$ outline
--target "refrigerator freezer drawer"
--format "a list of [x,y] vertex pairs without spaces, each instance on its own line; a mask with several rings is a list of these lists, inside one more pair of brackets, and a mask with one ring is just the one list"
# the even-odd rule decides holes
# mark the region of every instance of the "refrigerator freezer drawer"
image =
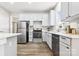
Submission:
[[26,43],[26,36],[25,35],[22,35],[18,36],[18,43]]
[[22,33],[22,35],[18,36],[18,43],[26,43],[26,30],[24,29],[18,29],[18,33]]

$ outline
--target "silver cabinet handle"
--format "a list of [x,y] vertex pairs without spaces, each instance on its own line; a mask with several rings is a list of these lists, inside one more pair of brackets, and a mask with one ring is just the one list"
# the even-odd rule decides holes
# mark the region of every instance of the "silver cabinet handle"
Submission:
[[68,49],[69,49],[69,47],[65,47]]

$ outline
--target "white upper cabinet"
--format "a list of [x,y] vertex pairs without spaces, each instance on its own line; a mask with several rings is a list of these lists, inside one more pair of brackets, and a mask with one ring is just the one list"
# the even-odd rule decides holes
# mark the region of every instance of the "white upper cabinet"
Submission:
[[48,26],[49,24],[48,13],[47,13],[43,15],[41,21],[42,19],[42,25],[44,26]]
[[[62,2],[61,5],[61,19],[64,20],[65,20],[69,17],[79,14],[79,2]],[[68,19],[67,21],[69,21]]]
[[55,10],[50,10],[50,26],[54,26],[56,23],[56,17]]
[[79,2],[69,2],[69,15],[72,16],[78,14],[79,14]]
[[42,21],[42,25],[44,26],[48,26],[48,20],[49,22],[48,17],[48,13],[47,12],[45,13],[30,13],[20,14],[19,20],[20,20],[33,21],[30,23],[32,25],[34,24],[32,22],[35,21]]
[[55,14],[56,20],[55,18],[56,21],[56,25],[59,25],[61,22],[61,3],[58,3],[55,9]]
[[0,10],[0,31],[3,32],[9,32],[10,29],[9,24],[10,23],[9,20],[10,22],[9,17],[9,13],[3,9],[1,7]]
[[61,21],[61,3],[58,3],[54,9],[55,10],[50,10],[50,26],[58,25]]
[[61,2],[61,18],[62,20],[66,19],[69,15],[68,16],[69,12],[68,14],[69,11],[68,7],[69,9],[68,4],[68,2]]

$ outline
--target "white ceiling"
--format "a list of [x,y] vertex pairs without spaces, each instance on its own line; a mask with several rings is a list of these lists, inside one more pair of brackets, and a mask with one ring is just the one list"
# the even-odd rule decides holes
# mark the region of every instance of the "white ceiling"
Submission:
[[42,12],[47,11],[53,8],[56,4],[56,2],[34,2],[30,3],[26,2],[16,2],[11,4],[10,2],[0,2],[0,6],[9,11],[10,12],[16,12],[14,13],[19,12]]

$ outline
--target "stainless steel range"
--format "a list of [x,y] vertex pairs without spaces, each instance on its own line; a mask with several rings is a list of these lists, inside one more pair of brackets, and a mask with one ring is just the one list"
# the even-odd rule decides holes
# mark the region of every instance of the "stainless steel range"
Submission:
[[42,29],[38,30],[33,30],[33,42],[42,42]]

